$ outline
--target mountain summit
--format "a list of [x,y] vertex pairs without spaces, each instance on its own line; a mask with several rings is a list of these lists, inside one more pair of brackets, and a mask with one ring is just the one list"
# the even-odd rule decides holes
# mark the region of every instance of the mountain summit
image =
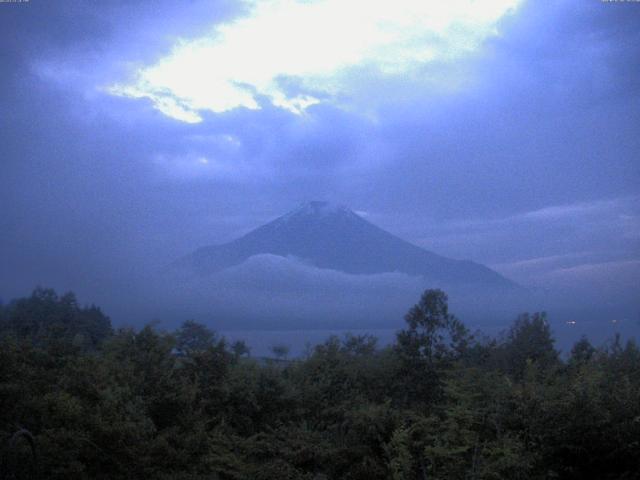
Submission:
[[487,267],[467,260],[455,260],[438,255],[403,240],[367,221],[346,207],[319,201],[311,201],[233,241],[220,245],[202,247],[179,261],[178,266],[203,275],[209,274],[241,263],[254,255],[265,254],[296,257],[317,267],[355,274],[372,274],[395,272],[424,277],[436,286],[444,287],[470,285],[483,285],[489,287],[515,287],[514,283]]

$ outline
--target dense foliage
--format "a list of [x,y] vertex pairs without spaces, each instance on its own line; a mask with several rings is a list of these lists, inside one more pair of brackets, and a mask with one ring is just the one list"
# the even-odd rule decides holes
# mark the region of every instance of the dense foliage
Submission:
[[[545,479],[632,479],[640,473],[640,351],[632,340],[623,346],[618,338],[604,347],[595,348],[585,339],[578,342],[566,359],[559,358],[544,314],[522,315],[500,339],[476,339],[448,310],[446,294],[429,289],[406,316],[406,325],[393,345],[379,349],[371,336],[332,337],[301,359],[251,359],[244,343],[230,345],[199,323],[188,322],[171,334],[153,328],[112,330],[108,319],[96,307],[80,308],[72,294],[58,297],[54,292],[42,289],[0,308],[0,476],[7,478],[88,479]],[[33,439],[37,456],[30,450]]]

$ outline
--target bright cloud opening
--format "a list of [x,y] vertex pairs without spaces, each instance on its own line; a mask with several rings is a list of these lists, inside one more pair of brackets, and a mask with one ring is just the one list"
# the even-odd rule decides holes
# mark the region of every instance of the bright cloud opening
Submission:
[[[265,97],[276,105],[298,114],[321,100],[317,97],[329,98],[338,94],[349,94],[349,73],[358,68],[372,68],[384,75],[403,75],[430,61],[454,59],[478,48],[485,39],[497,34],[497,21],[516,8],[520,0],[449,0],[445,1],[399,0],[392,2],[380,0],[248,0],[249,15],[228,23],[217,25],[208,36],[178,43],[167,56],[155,64],[139,69],[131,82],[114,85],[108,89],[113,94],[137,98],[147,98],[164,114],[185,122],[200,122],[202,111],[222,112],[241,107],[259,110],[258,96]],[[288,88],[284,80],[294,79],[295,89]]]

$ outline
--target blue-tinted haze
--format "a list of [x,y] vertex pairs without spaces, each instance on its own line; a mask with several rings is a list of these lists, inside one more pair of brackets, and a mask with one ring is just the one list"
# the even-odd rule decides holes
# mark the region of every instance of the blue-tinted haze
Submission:
[[[250,42],[241,28],[262,28],[263,39],[270,39],[272,13],[249,1],[115,1],[95,2],[31,0],[25,3],[0,3],[0,299],[26,295],[37,284],[76,292],[83,303],[98,303],[118,323],[141,324],[156,317],[170,325],[192,314],[222,330],[241,320],[244,329],[302,326],[312,328],[401,326],[401,316],[425,285],[399,272],[366,274],[319,268],[292,257],[254,256],[212,281],[208,291],[185,284],[168,287],[163,273],[166,266],[200,247],[231,241],[313,199],[346,205],[370,222],[415,245],[449,258],[473,260],[536,292],[528,304],[485,305],[480,312],[458,301],[461,313],[473,314],[489,329],[522,309],[549,309],[552,321],[583,320],[601,325],[604,339],[614,320],[636,328],[640,314],[640,2],[560,1],[488,2],[471,23],[459,23],[455,12],[438,12],[451,28],[438,28],[427,9],[424,33],[413,20],[400,36],[393,28],[405,24],[401,12],[368,9],[365,2],[313,2],[335,16],[316,17],[323,37],[283,39],[309,49],[286,56],[256,49],[278,48],[278,42]],[[348,32],[361,39],[388,14],[392,37],[372,35],[371,44],[352,44]],[[290,24],[307,18],[298,2],[278,2]],[[194,65],[194,72],[179,72],[181,65]],[[371,320],[371,312],[383,312],[382,319]],[[183,59],[194,51],[193,63]]]

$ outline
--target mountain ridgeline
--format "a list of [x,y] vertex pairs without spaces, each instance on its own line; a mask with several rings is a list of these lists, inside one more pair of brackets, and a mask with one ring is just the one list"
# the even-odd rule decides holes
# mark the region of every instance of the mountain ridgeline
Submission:
[[206,275],[240,264],[255,255],[266,254],[295,257],[320,268],[335,270],[351,274],[375,274],[391,272],[398,272],[414,276],[422,276],[430,282],[445,287],[481,286],[504,289],[515,289],[517,285],[486,266],[467,260],[457,260],[444,257],[414,245],[372,224],[346,207],[333,205],[327,202],[313,201],[252,231],[240,238],[224,244],[203,247],[176,262],[177,267],[202,275]]

